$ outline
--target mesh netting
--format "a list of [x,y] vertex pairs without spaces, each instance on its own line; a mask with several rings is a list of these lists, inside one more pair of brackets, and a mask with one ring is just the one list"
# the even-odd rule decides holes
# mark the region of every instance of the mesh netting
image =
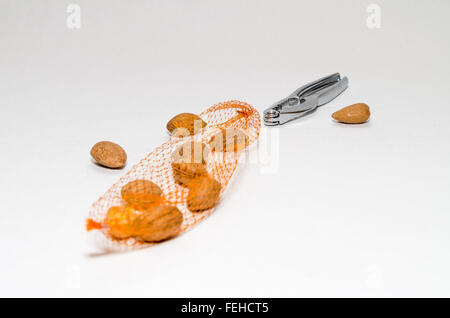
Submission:
[[[128,172],[101,197],[93,204],[89,214],[88,222],[104,224],[109,209],[114,206],[123,206],[124,202],[120,190],[131,181],[144,179],[152,182],[159,186],[162,192],[160,204],[175,206],[181,211],[183,218],[181,226],[181,232],[186,231],[211,214],[214,208],[200,212],[191,212],[188,208],[186,203],[189,189],[181,185],[174,180],[174,174],[171,162],[172,155],[175,149],[184,143],[193,141],[207,144],[216,133],[220,130],[232,128],[238,128],[247,135],[246,146],[257,140],[260,131],[261,123],[260,116],[257,110],[247,103],[233,100],[217,104],[209,108],[199,115],[207,123],[207,127],[195,135],[182,138],[171,136],[168,141],[158,147],[143,159]],[[236,169],[241,153],[245,148],[222,152],[214,151],[209,152],[206,166],[209,177],[220,183],[220,197],[224,192]],[[119,240],[111,236],[107,228],[97,228],[103,235],[97,237],[97,241],[103,249],[112,250],[126,249],[149,246],[155,244],[142,241],[132,237],[125,239]]]

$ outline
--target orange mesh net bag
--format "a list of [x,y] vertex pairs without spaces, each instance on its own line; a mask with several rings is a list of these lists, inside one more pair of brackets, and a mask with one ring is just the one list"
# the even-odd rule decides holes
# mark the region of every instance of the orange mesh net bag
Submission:
[[172,134],[168,141],[158,147],[143,159],[121,178],[101,197],[92,205],[87,222],[87,231],[95,230],[101,233],[96,239],[97,245],[106,250],[120,250],[151,246],[176,236],[188,230],[211,214],[225,191],[235,171],[242,152],[258,139],[261,126],[261,120],[258,111],[249,104],[233,100],[214,105],[200,114],[200,124],[196,125],[197,131],[182,135]]

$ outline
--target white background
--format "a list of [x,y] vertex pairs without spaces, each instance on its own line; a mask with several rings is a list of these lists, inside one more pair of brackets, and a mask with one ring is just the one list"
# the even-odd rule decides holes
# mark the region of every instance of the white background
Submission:
[[[381,29],[369,29],[366,24],[368,1],[204,1],[117,1],[81,0],[81,29],[68,29],[66,23],[68,1],[36,1],[0,0],[0,296],[300,297],[309,296],[450,296],[450,205],[449,40],[449,1],[375,1],[381,8]],[[83,226],[91,204],[136,162],[167,139],[165,123],[180,111],[198,113],[215,103],[231,99],[245,100],[261,111],[305,83],[337,71],[349,77],[350,85],[345,93],[310,116],[280,128],[276,170],[263,172],[264,163],[246,163],[239,169],[223,201],[212,216],[184,235],[152,248],[120,254],[105,254],[94,247]],[[90,147],[99,140],[111,140],[123,145],[130,157],[125,170],[107,170],[92,163],[89,154]],[[372,118],[366,125],[337,125],[329,116],[340,107],[363,101],[371,106]],[[269,131],[262,130],[261,145]]]

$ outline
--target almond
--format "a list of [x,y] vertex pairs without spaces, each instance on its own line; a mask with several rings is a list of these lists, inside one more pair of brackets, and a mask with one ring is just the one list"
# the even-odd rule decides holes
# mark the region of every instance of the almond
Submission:
[[249,142],[249,138],[241,129],[235,128],[228,128],[226,129],[222,129],[211,138],[208,143],[212,151],[226,152],[235,151],[241,151],[247,147]]
[[152,205],[157,204],[161,199],[162,190],[154,183],[147,180],[139,179],[130,182],[123,186],[121,190],[121,195],[124,200],[131,206],[136,209],[140,210],[145,209]]
[[220,193],[221,187],[220,183],[213,179],[209,177],[201,177],[192,180],[189,184],[189,191],[187,199],[187,205],[188,209],[192,212],[200,212],[211,209],[216,206],[219,201],[220,197]]
[[172,166],[175,183],[176,182],[181,185],[186,186],[194,179],[199,177],[206,176],[208,173],[205,164],[190,163],[178,162],[172,162]]
[[182,161],[186,163],[206,163],[207,158],[209,154],[209,150],[207,145],[203,143],[199,142],[192,141],[188,142],[182,144],[176,148],[172,154],[172,161]]
[[105,222],[109,228],[109,232],[111,236],[117,239],[125,239],[130,237],[134,235],[135,229],[135,222],[138,218],[138,214],[136,210],[131,207],[119,206],[113,206],[108,210]]
[[207,126],[207,123],[205,122],[197,115],[189,113],[184,113],[177,115],[170,120],[166,125],[167,129],[171,135],[179,137],[183,137],[193,135],[199,131],[203,128]]
[[343,123],[354,124],[358,124],[366,122],[370,116],[370,110],[368,105],[363,103],[358,103],[343,108],[340,110],[332,114],[332,118],[338,121]]
[[144,241],[151,242],[157,242],[166,240],[177,235],[181,230],[181,225],[183,221],[183,215],[176,207],[168,206],[157,206],[142,213],[137,222],[136,236],[140,236]]
[[124,167],[127,159],[127,155],[125,151],[122,147],[115,143],[107,141],[103,141],[95,144],[92,148],[90,152],[91,155],[96,162],[101,165],[110,168],[120,168]]
[[207,175],[208,174],[207,170],[206,159],[209,153],[207,146],[205,144],[197,142],[189,142],[178,147],[172,154],[172,166],[174,178],[176,182],[182,185],[187,186],[192,179]]

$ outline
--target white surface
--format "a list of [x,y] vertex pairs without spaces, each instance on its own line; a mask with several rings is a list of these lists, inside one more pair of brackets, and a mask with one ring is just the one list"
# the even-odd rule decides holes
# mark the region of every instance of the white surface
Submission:
[[[82,10],[82,28],[74,31],[65,26],[69,1],[36,1],[0,0],[0,159],[1,227],[0,296],[231,296],[238,297],[363,296],[450,296],[449,252],[450,236],[450,187],[449,62],[450,48],[448,38],[450,1],[377,1],[381,8],[381,29],[371,30],[366,25],[368,1],[106,1],[78,0]],[[132,165],[166,139],[165,124],[176,112],[198,112],[219,101],[241,99],[261,110],[306,83],[336,71],[349,76],[350,88],[341,96],[309,117],[279,128],[279,169],[271,174],[261,172],[262,164],[251,163],[241,168],[216,213],[183,236],[153,248],[123,254],[101,255],[91,244],[83,225],[91,204]],[[89,148],[97,141],[107,139],[124,145],[130,158],[127,169],[121,171],[101,169],[90,161]],[[329,116],[338,108],[357,102],[369,103],[373,115],[369,123],[359,126],[344,126],[333,122]]]

